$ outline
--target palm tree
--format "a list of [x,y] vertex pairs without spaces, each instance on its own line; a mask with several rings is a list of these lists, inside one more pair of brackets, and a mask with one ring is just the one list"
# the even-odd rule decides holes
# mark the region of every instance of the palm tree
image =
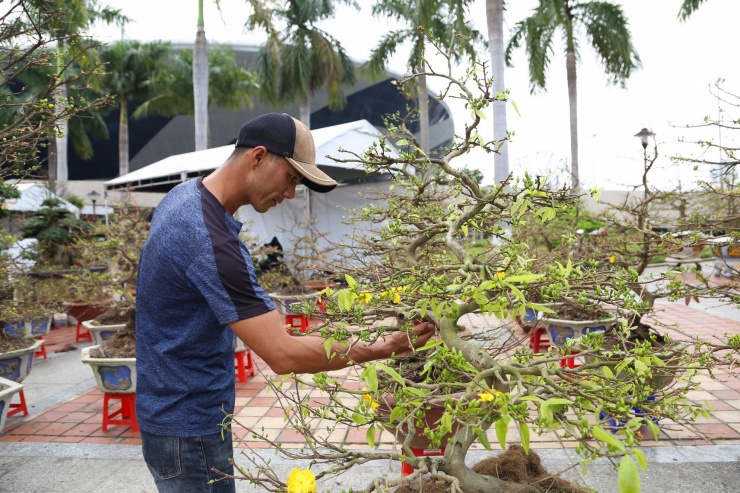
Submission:
[[101,52],[101,58],[106,67],[108,74],[103,81],[104,87],[115,97],[120,112],[119,119],[119,176],[128,173],[129,165],[128,105],[129,101],[134,100],[144,101],[150,98],[149,88],[146,83],[153,78],[158,71],[163,70],[166,59],[171,56],[171,49],[169,43],[158,41],[147,43],[141,43],[137,41],[117,41],[105,47]]
[[[249,0],[253,8],[253,13],[246,24],[251,28],[261,28],[267,32],[268,40],[258,53],[257,69],[262,89],[262,97],[277,106],[297,100],[299,107],[299,119],[310,128],[310,97],[322,87],[326,88],[329,108],[334,111],[343,108],[346,104],[345,86],[353,85],[356,80],[354,66],[339,41],[315,25],[319,22],[331,18],[335,15],[335,2],[308,0],[285,0],[277,9],[267,9],[261,0]],[[287,26],[280,33],[275,27],[276,21]],[[354,0],[339,0],[344,4],[356,6]]]
[[[504,0],[486,0],[486,8],[489,50],[491,61],[491,69],[493,77],[493,91],[497,94],[503,93],[506,89],[504,77],[505,61],[503,26]],[[498,184],[508,178],[509,170],[506,105],[506,101],[494,101],[493,108],[494,140],[504,142],[494,156],[494,183]]]
[[[144,83],[148,96],[132,114],[133,119],[151,115],[174,116],[179,114],[194,115],[194,85],[193,76],[195,63],[191,52],[181,50],[167,65],[167,69],[158,72],[150,79]],[[253,104],[253,96],[260,90],[256,75],[238,64],[232,51],[222,48],[216,48],[208,52],[209,79],[207,101],[220,107],[234,111],[239,111]],[[209,133],[206,127],[205,134]]]
[[203,0],[198,0],[199,11],[196,37],[193,54],[192,75],[193,92],[195,125],[195,151],[207,149],[209,144],[208,123],[208,85],[209,79],[208,46],[204,28],[203,5]]
[[698,9],[700,5],[707,0],[683,0],[682,4],[680,8],[678,16],[681,21],[685,21]]
[[627,21],[620,6],[601,1],[578,2],[577,0],[541,0],[531,16],[517,23],[506,51],[506,63],[511,66],[511,53],[524,42],[529,63],[530,83],[532,92],[539,88],[545,89],[546,75],[550,60],[555,32],[560,31],[565,43],[566,67],[570,109],[571,155],[571,175],[573,188],[577,188],[579,184],[577,98],[576,61],[579,55],[578,44],[575,34],[579,26],[584,29],[592,46],[601,60],[610,83],[624,86],[631,73],[640,66],[640,59],[632,44],[632,40]]
[[[374,15],[380,14],[405,23],[404,27],[385,34],[362,69],[371,78],[376,80],[385,76],[387,61],[403,42],[411,42],[412,46],[407,65],[409,70],[417,76],[420,146],[423,152],[428,154],[430,150],[429,130],[428,97],[425,69],[424,53],[427,37],[438,39],[441,46],[448,48],[454,43],[458,43],[460,48],[453,53],[453,59],[458,62],[466,55],[472,59],[476,58],[472,42],[483,38],[464,17],[472,0],[380,0],[371,8]],[[455,37],[460,34],[462,38]]]
[[[57,54],[56,75],[61,78],[63,73],[68,69],[68,60],[73,57],[67,50],[75,51],[75,45],[67,43],[73,36],[83,32],[97,21],[102,21],[108,24],[117,23],[122,27],[129,19],[122,15],[119,9],[115,9],[105,6],[101,6],[99,0],[54,0],[59,10],[46,26],[57,39]],[[66,119],[60,119],[57,132],[55,136],[49,161],[49,167],[55,169],[56,173],[51,173],[55,178],[54,188],[62,196],[66,196],[66,185],[68,180],[67,147],[68,123]],[[57,110],[60,114],[67,105],[68,97],[66,84],[60,84],[55,97]],[[28,3],[39,13],[44,12],[49,0],[34,0]]]

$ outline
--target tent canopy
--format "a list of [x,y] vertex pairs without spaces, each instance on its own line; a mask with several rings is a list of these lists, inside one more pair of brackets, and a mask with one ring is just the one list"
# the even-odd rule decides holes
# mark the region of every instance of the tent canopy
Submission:
[[3,208],[13,211],[24,212],[29,212],[38,211],[42,206],[42,202],[48,198],[56,198],[61,202],[61,206],[67,209],[77,217],[80,213],[80,209],[71,203],[65,200],[53,193],[43,184],[35,182],[23,182],[15,184],[15,188],[20,192],[20,198],[7,200],[3,205]]
[[[105,190],[127,189],[146,192],[167,192],[178,184],[195,177],[207,175],[225,162],[234,150],[233,144],[200,151],[174,155],[117,178],[105,182]],[[368,176],[363,166],[349,163],[337,163],[326,157],[330,155],[337,158],[341,157],[340,148],[360,154],[366,151],[374,141],[378,140],[381,134],[367,119],[310,131],[315,141],[318,167],[339,182]]]

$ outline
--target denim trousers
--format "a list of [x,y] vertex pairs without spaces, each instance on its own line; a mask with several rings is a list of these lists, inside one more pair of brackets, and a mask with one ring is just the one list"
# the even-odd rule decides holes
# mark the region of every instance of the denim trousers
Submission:
[[235,493],[235,483],[233,479],[226,479],[213,469],[233,475],[233,467],[229,460],[233,458],[232,434],[227,431],[209,435],[197,437],[182,437],[153,435],[142,431],[141,436],[144,459],[154,479],[159,493]]

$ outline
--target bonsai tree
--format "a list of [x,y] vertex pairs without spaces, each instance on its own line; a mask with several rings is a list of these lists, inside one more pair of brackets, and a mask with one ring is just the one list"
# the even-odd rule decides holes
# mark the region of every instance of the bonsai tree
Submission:
[[[514,231],[528,222],[542,226],[564,217],[580,198],[569,189],[551,189],[543,177],[512,178],[496,187],[483,187],[453,163],[476,147],[494,153],[499,143],[485,140],[479,133],[482,111],[505,94],[493,94],[485,66],[476,65],[462,77],[430,70],[424,75],[443,78],[449,85],[441,95],[454,94],[466,100],[471,118],[464,131],[438,158],[430,158],[414,143],[402,121],[388,119],[389,138],[404,149],[394,158],[383,138],[363,155],[350,155],[338,161],[364,164],[369,172],[387,172],[393,182],[355,213],[354,220],[379,226],[365,235],[353,238],[352,255],[344,258],[346,288],[324,290],[327,299],[323,325],[312,329],[324,337],[329,356],[336,341],[348,348],[359,341],[372,341],[391,331],[406,331],[415,319],[427,319],[439,326],[439,337],[412,356],[364,364],[358,381],[343,382],[323,372],[308,378],[292,376],[301,384],[288,390],[274,383],[285,409],[285,419],[307,440],[303,451],[285,447],[273,437],[245,426],[253,436],[261,438],[283,456],[322,465],[313,471],[295,471],[288,479],[287,488],[346,472],[353,466],[375,460],[399,460],[416,469],[412,475],[398,478],[379,477],[365,491],[383,491],[424,477],[447,483],[450,492],[544,491],[552,484],[537,483],[541,477],[526,485],[484,467],[469,468],[464,459],[474,442],[489,449],[491,435],[505,450],[511,443],[510,426],[518,431],[519,457],[531,457],[530,435],[550,431],[578,442],[575,450],[586,464],[598,457],[607,457],[618,467],[621,491],[639,491],[639,468],[648,466],[638,446],[644,438],[637,430],[646,425],[657,435],[657,426],[646,416],[661,415],[682,423],[708,411],[685,398],[699,370],[737,364],[740,337],[734,336],[724,342],[698,341],[693,348],[666,362],[654,347],[641,345],[621,349],[624,363],[617,373],[607,358],[615,349],[598,333],[565,345],[595,359],[575,368],[561,367],[562,354],[556,351],[535,355],[511,335],[506,321],[530,308],[551,312],[527,295],[535,291],[553,300],[608,300],[614,308],[625,304],[636,280],[634,271],[608,260],[606,265],[592,259],[539,258],[533,246],[512,239],[507,227]],[[393,429],[400,448],[388,451],[348,449],[326,439],[339,426],[363,427],[372,448],[381,429]],[[247,455],[250,464],[239,468],[238,476],[271,491],[285,491],[286,481],[257,459]],[[454,328],[463,317],[487,315],[501,321],[470,339],[462,339]],[[652,376],[670,370],[679,376],[682,384],[655,392]],[[418,437],[427,448],[445,447],[440,457],[414,457]],[[469,248],[474,233],[495,239],[488,248]],[[600,414],[626,424],[614,435]]]

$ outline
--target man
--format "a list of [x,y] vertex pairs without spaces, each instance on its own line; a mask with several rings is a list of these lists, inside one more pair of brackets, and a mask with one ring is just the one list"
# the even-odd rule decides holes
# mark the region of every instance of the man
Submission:
[[[167,194],[155,211],[148,238],[141,255],[137,286],[137,398],[136,411],[141,433],[144,457],[160,492],[235,492],[234,480],[222,480],[208,486],[207,481],[220,478],[213,468],[231,475],[232,441],[230,432],[222,436],[221,421],[234,410],[233,332],[239,337],[278,374],[307,373],[345,368],[351,362],[361,363],[409,351],[409,336],[398,332],[372,345],[355,345],[347,356],[339,344],[334,348],[338,355],[328,360],[321,337],[290,337],[270,298],[258,284],[250,254],[237,236],[243,226],[232,217],[239,207],[248,204],[261,214],[294,195],[298,182],[317,192],[327,193],[337,184],[315,165],[315,146],[308,127],[286,114],[272,113],[252,119],[241,128],[235,149],[227,161],[206,178],[184,182]],[[418,324],[411,339],[416,347],[424,344],[434,332],[433,324]]]

